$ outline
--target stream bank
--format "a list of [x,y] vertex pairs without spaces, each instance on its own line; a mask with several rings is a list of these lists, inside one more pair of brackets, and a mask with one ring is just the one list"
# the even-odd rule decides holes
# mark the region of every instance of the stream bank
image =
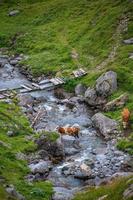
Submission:
[[[128,155],[122,152],[117,150],[115,146],[117,141],[115,138],[107,142],[97,135],[97,131],[93,125],[91,120],[92,112],[89,106],[83,101],[82,97],[78,97],[67,94],[61,99],[57,98],[54,91],[42,91],[38,92],[34,92],[25,94],[18,94],[23,112],[27,115],[32,124],[39,110],[41,110],[41,114],[38,121],[34,125],[35,131],[39,132],[43,130],[50,133],[56,130],[57,125],[64,126],[78,124],[80,127],[80,136],[78,140],[71,136],[65,136],[59,137],[58,142],[50,145],[53,150],[52,155],[58,155],[63,157],[58,164],[53,164],[46,155],[46,144],[44,136],[39,138],[41,143],[38,142],[38,150],[29,161],[29,165],[31,172],[27,178],[28,182],[43,180],[50,180],[53,184],[55,193],[53,197],[54,200],[67,200],[72,198],[75,192],[88,185],[99,185],[104,180],[109,178],[117,172],[122,172],[128,169],[124,167],[130,158]],[[19,71],[16,65],[13,65],[9,63],[5,63],[0,69],[1,78],[0,89],[5,87],[12,89],[16,85],[23,84],[29,81]]]

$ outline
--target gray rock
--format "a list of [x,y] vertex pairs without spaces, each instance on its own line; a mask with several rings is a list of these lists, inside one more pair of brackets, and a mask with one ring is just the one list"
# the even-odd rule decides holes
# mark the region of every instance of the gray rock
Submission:
[[88,104],[92,106],[97,105],[97,101],[98,95],[97,97],[96,90],[94,89],[88,88],[85,93],[85,100]]
[[49,171],[52,167],[51,162],[49,161],[41,161],[38,163],[34,164],[30,164],[29,167],[32,173],[34,174],[39,173],[44,174],[48,172],[49,172]]
[[110,95],[115,91],[117,90],[117,75],[116,73],[112,71],[109,71],[99,77],[96,81],[96,90],[98,94],[99,95],[104,96],[106,97]]
[[74,137],[67,135],[63,135],[61,138],[61,140],[65,148],[70,148],[74,145],[75,139]]
[[13,65],[14,65],[18,64],[18,60],[14,59],[12,60],[10,60],[10,64]]
[[6,191],[11,197],[16,198],[19,200],[25,200],[25,197],[17,191],[16,190],[14,186],[12,185],[8,185],[10,186],[6,186]]
[[66,148],[64,149],[65,153],[66,156],[70,156],[80,152],[80,150],[79,149],[71,148]]
[[131,39],[127,39],[123,41],[124,43],[128,45],[133,44],[133,38],[129,38]]
[[82,84],[78,84],[75,88],[75,94],[78,95],[84,95],[85,91],[86,91],[86,87]]
[[96,90],[93,88],[88,88],[85,93],[85,102],[89,105],[93,107],[100,107],[106,103],[106,99],[104,97],[100,96],[98,96]]
[[12,10],[14,11],[10,11],[8,15],[11,16],[15,16],[19,14],[21,12],[18,10]]
[[0,55],[0,66],[2,67],[6,64],[8,63],[8,56],[6,55]]
[[119,126],[117,122],[116,121],[105,116],[101,113],[99,113],[95,114],[92,118],[92,121],[94,125],[105,138],[108,138],[114,134],[120,133],[119,132]]
[[32,105],[34,101],[34,98],[29,94],[20,94],[16,97],[18,97],[20,102],[19,103],[20,106],[25,106]]
[[72,191],[63,187],[54,187],[54,194],[52,198],[54,200],[68,200],[72,199],[73,195]]
[[17,134],[13,131],[8,130],[10,131],[7,132],[7,136],[12,137],[16,135]]
[[36,140],[37,148],[40,150],[46,150],[44,151],[48,152],[49,157],[53,159],[55,159],[56,162],[57,160],[60,161],[63,159],[65,154],[64,153],[64,149],[63,145],[60,140],[59,138],[57,141],[51,141],[46,137],[48,136],[43,135],[41,137]]
[[8,63],[4,65],[4,67],[7,73],[11,74],[13,72],[14,68],[13,66]]

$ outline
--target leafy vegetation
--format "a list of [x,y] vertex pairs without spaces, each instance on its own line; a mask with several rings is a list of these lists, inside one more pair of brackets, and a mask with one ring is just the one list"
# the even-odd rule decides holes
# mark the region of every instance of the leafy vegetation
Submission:
[[128,153],[132,155],[133,155],[133,133],[127,138],[121,139],[118,143],[117,145],[118,149],[119,149]]
[[[93,187],[84,192],[80,193],[79,192],[73,200],[95,200],[105,195],[107,195],[108,196],[105,198],[103,199],[108,200],[122,200],[123,198],[123,193],[125,190],[125,188],[129,188],[128,187],[131,183],[132,181],[133,183],[133,179],[131,182],[127,180],[129,180],[129,178],[122,178],[120,179],[120,178],[114,181],[110,184],[109,185],[101,186],[96,189]],[[127,200],[131,200],[133,198],[131,197],[132,198],[127,198]]]
[[[8,195],[6,194],[4,189],[3,186],[5,184],[13,184],[18,191],[25,196],[27,200],[42,200],[46,199],[47,200],[51,197],[52,193],[52,187],[51,183],[47,181],[45,182],[39,182],[33,183],[31,184],[26,181],[26,176],[28,175],[29,171],[28,167],[27,166],[27,162],[23,160],[18,160],[17,155],[17,154],[22,153],[27,154],[31,152],[35,151],[36,147],[34,143],[30,140],[26,139],[26,136],[33,134],[33,132],[29,125],[29,123],[25,116],[22,113],[19,107],[13,103],[8,103],[0,102],[0,177],[3,178],[3,184],[0,185],[0,200],[6,200]],[[11,130],[15,132],[15,136],[11,137],[7,136],[7,131],[8,131]]]

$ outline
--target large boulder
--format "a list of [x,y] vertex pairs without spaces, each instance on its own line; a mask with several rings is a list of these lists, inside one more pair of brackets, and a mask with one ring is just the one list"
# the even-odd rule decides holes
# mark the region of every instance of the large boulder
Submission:
[[106,139],[112,137],[114,133],[115,134],[119,133],[119,126],[117,122],[116,121],[105,116],[101,113],[97,113],[92,117],[92,121],[94,125],[99,131]]
[[89,105],[95,107],[100,106],[106,103],[106,99],[102,97],[99,97],[97,94],[96,90],[94,88],[90,89],[92,88],[88,88],[85,93],[85,102]]
[[65,153],[64,155],[64,149],[63,145],[60,140],[60,138],[55,141],[53,141],[49,139],[48,138],[47,136],[43,135],[41,135],[40,138],[39,137],[36,141],[37,146],[39,150],[45,150],[48,154],[49,158],[54,162],[56,162],[61,161],[64,157]]
[[109,71],[99,77],[96,81],[96,91],[98,95],[107,97],[108,96],[112,94],[113,92],[117,90],[117,75],[116,73],[112,71]]
[[86,87],[82,84],[78,84],[75,88],[75,94],[78,95],[84,95],[85,91],[86,91]]
[[37,173],[44,174],[48,173],[49,171],[52,167],[51,162],[49,161],[43,161],[43,160],[35,164],[34,163],[29,165],[29,167],[32,173],[35,174]]

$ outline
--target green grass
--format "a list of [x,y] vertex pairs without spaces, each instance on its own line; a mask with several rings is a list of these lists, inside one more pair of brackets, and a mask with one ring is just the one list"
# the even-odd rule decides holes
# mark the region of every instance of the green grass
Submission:
[[[132,37],[133,31],[133,19],[132,15],[133,9],[133,5],[131,1],[127,0],[69,0],[9,0],[3,0],[0,4],[0,47],[6,47],[9,49],[4,53],[15,54],[21,53],[28,55],[28,59],[22,62],[35,78],[43,74],[55,76],[57,73],[64,77],[68,80],[65,86],[65,90],[73,91],[77,83],[83,83],[87,86],[93,86],[97,78],[103,73],[109,70],[114,70],[118,76],[118,91],[108,98],[113,99],[126,92],[129,92],[129,100],[126,105],[131,112],[133,108],[133,60],[129,58],[129,53],[133,52],[133,46],[123,44],[123,39]],[[19,152],[27,153],[36,149],[35,145],[30,141],[25,141],[25,136],[33,133],[25,116],[23,116],[19,107],[14,104],[8,104],[0,103],[0,140],[9,145],[9,149],[0,146],[0,175],[4,176],[6,182],[13,183],[18,190],[25,196],[27,200],[40,200],[49,199],[52,193],[52,187],[50,183],[44,182],[38,182],[30,185],[24,180],[24,176],[28,173],[27,163],[16,159],[15,154]],[[123,180],[108,187],[102,187],[97,190],[93,189],[86,193],[75,198],[77,200],[88,199],[92,200],[108,192],[109,196],[108,200],[121,200],[121,195],[124,187],[126,186]],[[109,53],[117,41],[120,43],[114,60],[98,71],[95,67],[108,57]],[[88,71],[88,75],[79,79],[73,80],[69,79],[73,70],[82,67]],[[123,16],[128,17],[128,29],[120,35],[115,34],[118,25]],[[129,138],[119,142],[118,147],[119,149],[132,153],[132,140]],[[107,116],[121,121],[121,108],[117,110],[105,113]],[[8,17],[8,12],[13,9],[19,9],[20,13],[16,16],[12,17]],[[0,188],[0,200],[7,199],[6,193],[1,185]],[[6,133],[9,129],[15,131],[16,136],[12,138],[8,138]],[[79,55],[78,59],[73,59],[70,55],[74,49]],[[56,140],[57,136],[52,134],[50,139]],[[133,123],[133,115],[130,122]]]
[[[130,1],[117,0],[117,1],[102,0],[102,4],[99,0],[94,1],[90,0],[81,0],[77,1],[65,0],[35,1],[22,0],[20,1],[12,1],[12,3],[5,1],[6,3],[1,4],[0,13],[0,28],[1,26],[0,35],[1,47],[5,46],[9,48],[11,52],[18,53],[23,53],[29,55],[29,59],[25,63],[28,67],[34,76],[38,76],[43,73],[47,74],[51,73],[52,74],[61,71],[62,74],[70,74],[72,70],[80,66],[82,66],[87,69],[93,68],[105,58],[106,58],[116,40],[112,38],[120,19],[124,13],[128,13],[131,9]],[[20,14],[14,17],[8,17],[8,12],[12,9],[20,9]],[[79,55],[79,59],[72,59],[71,54],[73,48]]]
[[[129,178],[120,178],[116,180],[111,183],[111,184],[103,186],[98,187],[97,189],[93,187],[81,193],[77,194],[73,200],[96,200],[101,197],[105,195],[109,195],[104,199],[107,200],[123,200],[121,199],[125,200],[123,198],[123,193],[128,186],[133,182],[133,180],[128,182]],[[133,198],[129,198],[126,200],[130,200]]]
[[[0,200],[7,200],[7,195],[4,190],[3,185],[4,184],[13,184],[17,190],[25,196],[27,200],[49,200],[52,194],[52,185],[50,182],[46,181],[42,182],[38,182],[30,184],[27,182],[25,177],[28,175],[29,171],[27,164],[29,164],[25,161],[16,159],[16,154],[19,153],[23,153],[28,154],[36,150],[36,147],[33,141],[26,140],[26,136],[33,134],[33,132],[29,125],[29,123],[27,119],[22,113],[20,109],[16,104],[12,103],[13,104],[9,104],[2,102],[0,102],[0,141],[4,142],[5,146],[0,145],[0,176],[4,178],[4,182],[0,184]],[[13,130],[16,134],[16,136],[12,137],[7,137],[7,131],[9,130]]]
[[117,148],[130,154],[131,155],[133,155],[133,134],[132,132],[128,138],[121,139],[118,143],[117,146]]

